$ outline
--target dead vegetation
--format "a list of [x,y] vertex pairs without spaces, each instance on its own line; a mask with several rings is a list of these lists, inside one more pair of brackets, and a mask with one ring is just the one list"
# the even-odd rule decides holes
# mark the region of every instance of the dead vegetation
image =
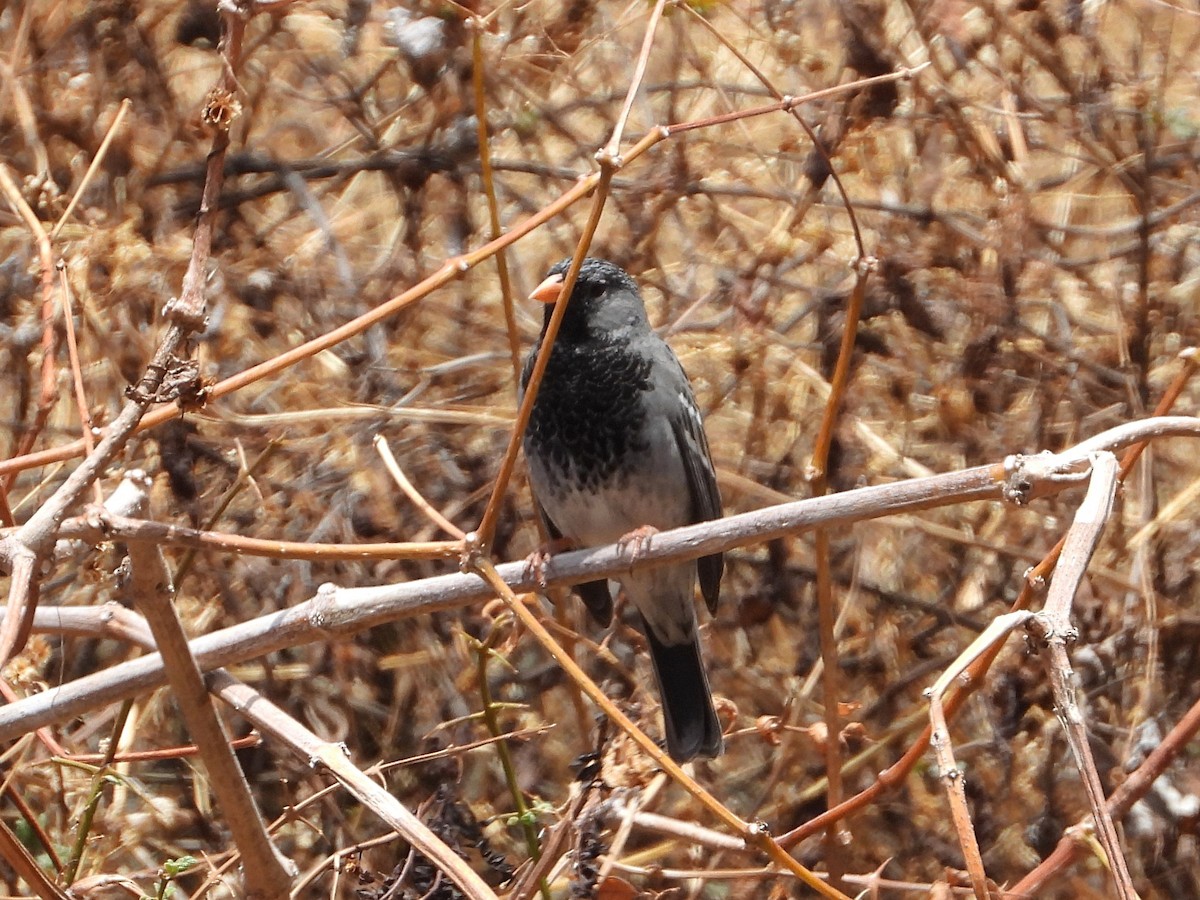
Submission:
[[[105,497],[133,467],[152,476],[146,519],[245,538],[320,544],[451,539],[397,488],[372,443],[380,434],[423,499],[466,532],[483,517],[515,417],[513,358],[498,267],[489,257],[368,327],[263,379],[227,381],[377,307],[491,240],[488,183],[506,231],[551,205],[588,174],[618,121],[652,11],[648,3],[538,3],[469,9],[453,4],[281,3],[249,20],[233,90],[218,96],[220,20],[208,2],[10,4],[0,11],[0,159],[14,186],[0,204],[0,409],[5,526],[26,523],[79,463],[80,451],[34,456],[80,438],[80,403],[97,429],[113,424],[161,342],[192,255],[214,123],[232,125],[203,285],[208,321],[178,355],[198,360],[200,384],[183,368],[156,426],[135,433],[98,483]],[[698,390],[729,514],[811,495],[810,462],[856,283],[857,246],[833,164],[873,262],[827,470],[833,492],[999,462],[1009,453],[1060,449],[1154,411],[1200,336],[1197,14],[1158,0],[983,3],[855,2],[667,5],[624,133],[623,153],[658,125],[698,122],[877,75],[921,71],[799,105],[825,153],[785,111],[678,130],[615,170],[591,251],[633,271]],[[358,767],[383,764],[382,784],[501,894],[535,896],[528,861],[560,840],[567,865],[546,875],[548,896],[785,897],[804,890],[754,851],[722,845],[718,822],[609,725],[499,600],[390,620],[339,640],[308,639],[225,666],[323,741],[345,744]],[[925,690],[1024,589],[1023,575],[1067,532],[1082,488],[1025,505],[979,500],[832,529],[827,562],[804,534],[733,550],[720,609],[704,638],[729,750],[694,776],[732,813],[781,837],[826,810],[826,739],[815,579],[822,568],[835,586],[841,797],[867,789],[917,741],[929,718]],[[1132,881],[1141,898],[1200,896],[1196,834],[1200,772],[1188,750],[1198,667],[1194,443],[1156,441],[1128,477],[1071,612],[1080,637],[1071,650],[1090,747],[1107,796],[1182,722],[1163,774],[1118,826]],[[77,860],[73,896],[159,896],[168,860],[196,856],[173,896],[238,896],[228,821],[193,757],[163,751],[192,741],[168,690],[90,707],[7,743],[2,824],[53,883]],[[984,870],[997,886],[1025,879],[1090,812],[1035,643],[1012,637],[949,725]],[[445,874],[327,776],[270,738],[237,754],[277,847],[304,872],[296,897],[457,897]],[[806,868],[842,871],[853,895],[878,871],[877,896],[947,896],[971,885],[940,771],[928,751],[904,777],[840,822],[841,838],[788,845]],[[300,551],[277,558],[162,540],[180,619],[193,637],[299,606],[328,582],[345,587],[407,582],[458,570],[453,556],[359,560]],[[33,695],[142,655],[139,642],[95,617],[88,629],[40,626],[5,674],[15,696]],[[657,737],[648,663],[631,626],[600,634],[560,595],[551,631],[621,708]],[[522,355],[540,323],[520,298],[579,241],[592,201],[584,199],[505,251]],[[38,569],[41,610],[122,602],[119,540]],[[1103,897],[1114,889],[1097,843],[1084,835],[1073,862],[1057,864],[1027,897]],[[500,505],[490,555],[520,560],[539,543],[520,466]],[[482,177],[474,76],[483,83],[492,176]],[[15,191],[50,235],[52,266],[46,271]],[[8,892],[31,895],[8,839]],[[75,393],[67,321],[73,323],[82,400]],[[234,737],[250,732],[245,719],[217,705]],[[1193,412],[1197,390],[1186,385],[1175,411]]]

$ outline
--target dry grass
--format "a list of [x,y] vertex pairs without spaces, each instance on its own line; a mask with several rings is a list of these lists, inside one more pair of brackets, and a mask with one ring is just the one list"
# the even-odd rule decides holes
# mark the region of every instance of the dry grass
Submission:
[[[1150,411],[1200,333],[1197,118],[1200,18],[1153,2],[861,2],[696,4],[781,92],[793,95],[933,60],[915,79],[802,106],[844,181],[875,268],[829,471],[835,490],[997,461],[1010,452],[1060,448]],[[251,22],[209,286],[209,327],[194,346],[205,379],[219,380],[333,329],[490,239],[472,112],[471,32],[455,7],[423,1],[417,15],[439,16],[440,48],[406,64],[389,41],[382,3],[299,3]],[[154,475],[151,518],[251,536],[317,542],[441,539],[444,535],[397,492],[370,443],[380,432],[422,495],[466,531],[478,523],[509,434],[516,396],[498,278],[490,260],[386,322],[310,360],[134,438],[120,463]],[[653,322],[667,328],[702,401],[729,512],[769,503],[748,481],[800,498],[858,256],[846,211],[803,129],[779,112],[676,135],[619,171],[591,252],[624,264],[643,283]],[[58,220],[126,96],[133,107],[55,245],[70,284],[87,406],[97,426],[113,419],[155,347],[164,301],[181,290],[209,141],[197,113],[221,66],[205,2],[10,4],[0,16],[0,156],[46,225]],[[489,682],[506,729],[552,727],[510,745],[517,775],[544,827],[562,816],[576,757],[596,748],[591,714],[543,651],[489,607],[375,627],[350,642],[299,646],[233,670],[364,766],[484,739],[474,639],[496,641]],[[847,793],[864,788],[911,743],[926,720],[922,690],[1019,591],[1022,575],[1061,535],[1081,494],[1077,490],[1023,509],[980,502],[833,533],[840,630],[839,694],[849,706]],[[1194,446],[1180,439],[1156,445],[1127,485],[1076,607],[1078,669],[1099,768],[1109,790],[1196,700],[1196,506],[1168,504],[1196,485]],[[722,607],[705,636],[715,692],[727,699],[728,753],[696,774],[732,811],[784,833],[822,810],[817,643],[811,546],[802,538],[732,553]],[[645,3],[508,5],[491,19],[482,43],[496,195],[506,227],[546,206],[594,166],[619,112],[650,11]],[[1031,870],[1087,811],[1038,660],[1013,641],[951,728],[989,877],[1011,885]],[[197,768],[173,759],[123,764],[100,805],[79,877],[128,876],[150,895],[163,862],[186,854],[218,860],[231,846]],[[80,434],[64,344],[56,361],[58,395],[40,429],[42,311],[36,244],[13,210],[0,203],[0,407],[4,457],[62,444]],[[453,570],[445,561],[366,563],[270,560],[201,550],[178,582],[177,608],[194,635],[307,600],[323,582],[366,586]],[[479,848],[515,866],[529,857],[493,748],[391,769],[387,786],[499,885]],[[765,104],[770,94],[684,8],[668,9],[625,135]],[[846,871],[919,884],[954,883],[963,859],[932,762],[847,822]],[[335,790],[288,819],[322,780],[268,744],[240,755],[265,817],[284,816],[277,844],[303,870],[385,832],[376,818]],[[1127,858],[1142,898],[1198,896],[1196,761],[1183,755],[1164,778],[1183,801],[1158,800],[1124,821]],[[753,853],[703,852],[635,826],[616,873],[644,888],[711,897],[789,896],[778,877],[683,882],[663,870],[760,867]],[[8,757],[4,773],[65,857],[92,777],[26,739]],[[630,627],[599,635],[572,602],[564,620],[611,653],[578,657],[652,734],[659,726],[640,638]],[[73,679],[137,654],[119,641],[38,635],[10,675],[22,693]],[[518,299],[575,246],[587,209],[582,203],[520,241],[508,254]],[[90,607],[116,598],[117,548],[106,547],[44,578],[40,603]],[[407,851],[388,841],[318,879],[304,896],[376,897]],[[139,696],[119,741],[129,751],[188,743],[167,691]],[[509,490],[492,550],[498,559],[520,558],[537,544],[526,487]],[[73,464],[23,470],[6,489],[17,522],[27,519]],[[1103,896],[1109,885],[1098,855],[1089,851],[1040,896]],[[95,752],[111,734],[115,707],[55,728],[68,752]],[[618,745],[605,764],[614,797],[636,795],[652,776]],[[683,792],[667,788],[648,808],[684,821],[712,824]],[[780,717],[810,732],[780,745],[761,717]],[[417,865],[400,896],[421,897],[433,874]],[[523,348],[537,332],[535,313],[517,301]],[[180,896],[198,896],[208,864],[179,881]],[[821,870],[826,849],[808,841],[799,858]],[[5,824],[28,835],[16,806],[3,804]],[[593,825],[602,851],[615,824]],[[176,571],[189,552],[165,547]]]

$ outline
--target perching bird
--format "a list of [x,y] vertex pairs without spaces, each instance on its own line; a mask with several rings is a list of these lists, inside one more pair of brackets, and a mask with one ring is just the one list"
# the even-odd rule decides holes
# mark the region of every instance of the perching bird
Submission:
[[[623,269],[603,259],[587,258],[582,265],[536,397],[524,439],[535,503],[551,537],[586,547],[617,542],[646,527],[663,530],[721,517],[720,498],[701,417],[688,378],[671,348],[651,329],[636,282]],[[723,568],[721,553],[693,561],[641,570],[619,578],[628,598],[640,612],[661,694],[668,752],[678,762],[722,753],[722,737],[702,659],[693,600],[697,576],[710,613],[715,612]],[[523,396],[569,265],[570,259],[557,263],[531,297],[547,304],[542,334],[526,361],[520,382]],[[613,604],[607,581],[594,581],[574,588],[602,626],[611,623]]]

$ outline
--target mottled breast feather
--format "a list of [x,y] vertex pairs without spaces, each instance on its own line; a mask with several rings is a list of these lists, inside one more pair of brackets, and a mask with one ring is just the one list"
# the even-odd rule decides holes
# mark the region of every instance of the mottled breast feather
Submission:
[[[584,344],[556,341],[525,434],[526,453],[544,459],[550,471],[574,472],[582,489],[606,483],[629,455],[647,451],[643,441],[645,410],[638,397],[650,389],[651,359],[629,351],[628,343],[594,338]],[[522,391],[526,387],[536,353],[535,347],[522,374]]]

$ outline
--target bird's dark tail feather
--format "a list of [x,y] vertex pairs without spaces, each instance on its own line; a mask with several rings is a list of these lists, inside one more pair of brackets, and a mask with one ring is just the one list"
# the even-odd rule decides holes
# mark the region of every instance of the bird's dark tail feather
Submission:
[[697,756],[716,757],[723,751],[722,730],[716,715],[702,659],[698,633],[690,644],[667,645],[659,641],[643,620],[643,630],[647,637],[661,696],[668,753],[676,762],[684,763]]

